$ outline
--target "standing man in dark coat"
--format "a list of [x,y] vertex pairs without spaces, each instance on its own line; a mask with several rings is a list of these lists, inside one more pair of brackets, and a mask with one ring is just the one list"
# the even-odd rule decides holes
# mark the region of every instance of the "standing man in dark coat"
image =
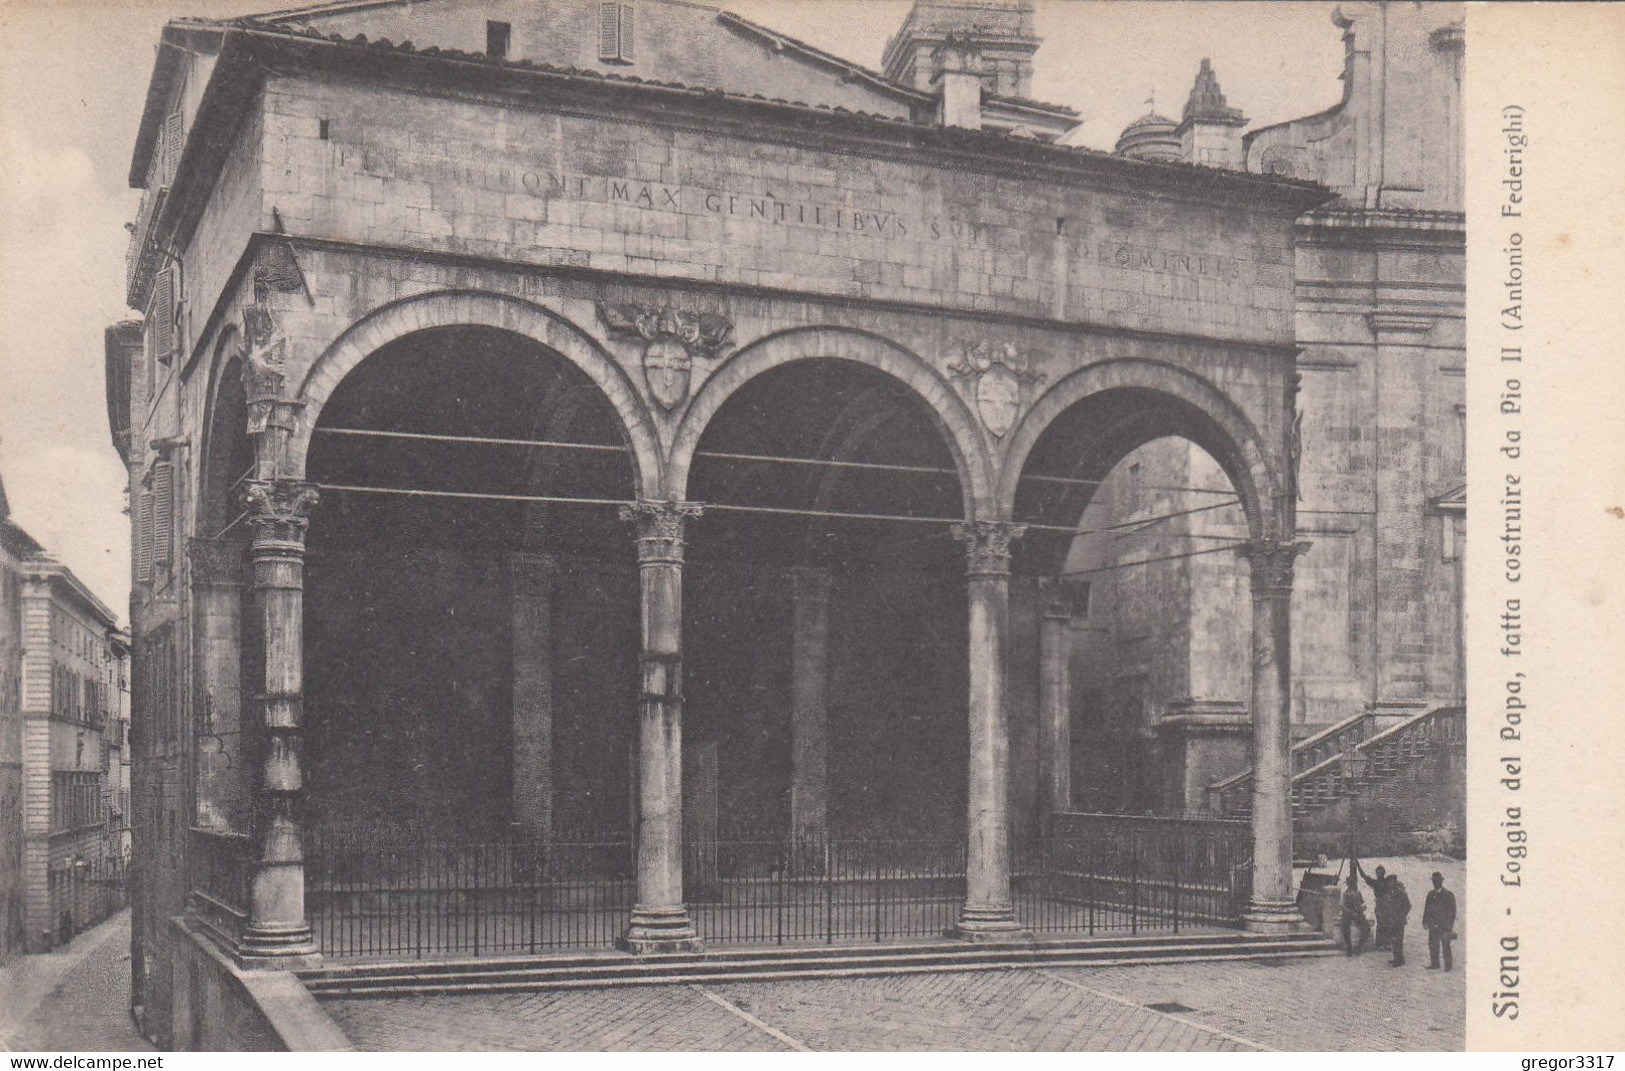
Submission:
[[[1406,890],[1396,875],[1389,875],[1386,880],[1387,892],[1384,902],[1388,911],[1390,936],[1392,943],[1393,957],[1390,966],[1399,967],[1404,965],[1404,942],[1405,928],[1411,906]],[[1379,904],[1379,912],[1383,908]]]
[[1393,941],[1392,916],[1385,903],[1394,880],[1386,874],[1385,867],[1379,864],[1375,869],[1374,876],[1365,874],[1357,859],[1353,859],[1353,870],[1365,881],[1372,891],[1376,925],[1373,946],[1374,950],[1382,950],[1391,949]]
[[1430,962],[1427,969],[1439,969],[1442,952],[1443,970],[1448,971],[1453,969],[1452,942],[1455,936],[1453,932],[1457,914],[1456,900],[1453,893],[1445,889],[1442,873],[1435,871],[1431,876],[1433,888],[1426,896],[1422,922],[1427,931]]

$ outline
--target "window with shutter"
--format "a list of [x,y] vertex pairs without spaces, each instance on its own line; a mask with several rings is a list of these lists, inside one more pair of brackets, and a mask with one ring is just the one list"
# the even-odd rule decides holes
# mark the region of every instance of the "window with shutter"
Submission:
[[175,514],[173,463],[162,461],[154,464],[153,477],[153,548],[152,559],[156,568],[167,570],[172,562]]
[[599,4],[599,52],[601,61],[614,62],[619,60],[619,3],[614,0],[602,0]]
[[599,5],[599,52],[601,62],[631,63],[634,57],[633,46],[634,4],[615,0],[602,0]]
[[139,500],[136,535],[138,548],[137,557],[137,581],[148,584],[152,578],[153,516],[153,493],[149,489],[142,492]]
[[168,364],[173,356],[175,341],[175,298],[172,285],[173,279],[171,269],[165,267],[155,278],[153,296],[148,317],[152,330],[153,353],[158,362]]
[[177,110],[170,113],[166,120],[162,134],[163,146],[163,170],[161,186],[171,186],[177,173],[182,144],[182,113]]
[[634,7],[632,3],[623,2],[618,5],[619,52],[621,61],[627,63],[633,62],[634,58]]

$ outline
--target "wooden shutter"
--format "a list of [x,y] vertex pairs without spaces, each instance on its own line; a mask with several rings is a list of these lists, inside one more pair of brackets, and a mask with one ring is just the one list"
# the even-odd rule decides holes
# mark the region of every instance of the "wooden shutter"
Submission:
[[158,362],[168,364],[172,358],[175,344],[174,319],[174,298],[171,269],[165,267],[155,278],[153,296],[148,317],[152,327],[153,353]]
[[161,185],[166,186],[172,185],[176,175],[181,152],[183,129],[181,112],[177,110],[170,113],[166,119],[162,134],[163,171]]
[[620,60],[620,4],[615,0],[602,0],[599,4],[599,55],[601,61],[614,62]]
[[167,569],[171,563],[175,520],[174,500],[173,463],[161,460],[154,465],[153,476],[153,561],[156,566]]
[[619,5],[618,18],[618,52],[621,62],[630,63],[634,60],[634,4],[622,1]]
[[152,491],[148,489],[141,492],[137,512],[136,538],[137,548],[137,582],[148,583],[152,580],[152,557],[154,517]]

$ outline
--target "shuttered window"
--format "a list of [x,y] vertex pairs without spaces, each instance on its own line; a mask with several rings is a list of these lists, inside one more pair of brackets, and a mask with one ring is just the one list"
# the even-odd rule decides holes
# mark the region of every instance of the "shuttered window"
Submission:
[[151,327],[153,354],[157,361],[166,365],[172,360],[175,344],[175,301],[172,270],[166,267],[155,278],[153,296],[148,316]]
[[174,496],[173,463],[161,461],[154,465],[152,482],[153,514],[153,544],[152,559],[155,570],[168,570],[173,560],[175,508]]
[[136,536],[137,544],[137,581],[144,583],[150,583],[152,579],[152,559],[154,520],[154,506],[152,491],[148,489],[140,493],[137,514]]
[[601,0],[599,7],[599,46],[600,60],[604,62],[631,63],[634,58],[634,3],[611,0]]
[[183,129],[181,112],[177,110],[170,113],[166,119],[162,135],[162,172],[160,185],[169,186],[173,184],[177,171],[181,151]]

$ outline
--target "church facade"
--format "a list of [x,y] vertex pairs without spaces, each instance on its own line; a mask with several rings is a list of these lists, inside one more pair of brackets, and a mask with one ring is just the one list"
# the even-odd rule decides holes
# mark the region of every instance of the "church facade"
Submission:
[[[1311,546],[1299,563],[1294,598],[1292,733],[1298,741],[1339,733],[1348,742],[1465,702],[1461,565],[1465,527],[1464,263],[1461,66],[1463,9],[1458,4],[1341,4],[1327,31],[1343,35],[1343,100],[1323,113],[1245,132],[1245,115],[1225,99],[1214,70],[1204,64],[1179,121],[1151,113],[1130,125],[1116,146],[1122,156],[1215,163],[1252,172],[1311,178],[1339,195],[1301,218],[1295,233],[1295,328],[1301,384],[1293,443],[1300,534]],[[1127,457],[1093,503],[1094,523],[1118,530],[1080,538],[1073,566],[1091,581],[1097,613],[1080,627],[1091,654],[1079,660],[1078,782],[1092,795],[1076,803],[1095,810],[1223,811],[1222,793],[1248,765],[1247,634],[1227,609],[1246,587],[1246,572],[1222,547],[1245,530],[1221,470],[1198,446],[1165,439]],[[1409,827],[1462,823],[1460,787],[1445,791],[1451,802],[1407,807],[1392,820]],[[1206,116],[1221,136],[1199,145],[1191,123]],[[1440,776],[1455,785],[1462,773],[1456,759]]]
[[[249,19],[172,21],[162,37],[130,175],[144,196],[130,251],[128,297],[144,326],[108,334],[109,395],[131,482],[134,552],[136,984],[149,1034],[185,1046],[200,939],[241,967],[307,967],[339,952],[312,913],[343,895],[332,861],[365,845],[522,839],[516,883],[572,845],[627,844],[626,901],[611,936],[631,953],[684,952],[718,937],[692,903],[719,869],[691,858],[691,841],[954,843],[951,932],[981,940],[1030,929],[1011,886],[1015,846],[1098,800],[1096,676],[1122,677],[1125,640],[1098,623],[1130,595],[1092,577],[1120,523],[1095,519],[1136,458],[1226,494],[1225,571],[1201,608],[1163,599],[1158,644],[1189,640],[1193,612],[1224,620],[1214,644],[1240,645],[1222,690],[1223,744],[1191,761],[1216,780],[1248,763],[1245,886],[1231,922],[1260,931],[1292,929],[1292,732],[1343,707],[1305,712],[1295,580],[1317,553],[1300,517],[1334,482],[1306,412],[1362,426],[1337,363],[1406,357],[1360,339],[1304,368],[1304,331],[1345,311],[1310,236],[1353,243],[1423,209],[1383,201],[1349,209],[1321,135],[1295,124],[1250,136],[1205,67],[1183,123],[1132,128],[1116,155],[1061,144],[1076,114],[1029,98],[1036,37],[1030,5],[920,0],[872,72],[714,6],[677,0],[333,3]],[[1143,694],[1136,732],[1155,731],[1198,686],[1180,680]],[[1373,697],[1434,696],[1423,657]],[[1393,616],[1423,598],[1423,564],[1402,595],[1376,596]],[[1342,679],[1312,686],[1346,704],[1366,696]]]

